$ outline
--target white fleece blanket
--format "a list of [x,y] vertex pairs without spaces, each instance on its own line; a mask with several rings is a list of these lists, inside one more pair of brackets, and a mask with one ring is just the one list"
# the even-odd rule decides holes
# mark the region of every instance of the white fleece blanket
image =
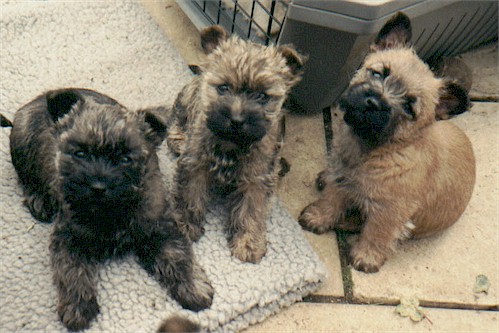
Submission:
[[[160,104],[171,105],[177,93],[190,77],[185,63],[142,6],[138,2],[112,1],[4,1],[0,2],[0,112],[11,119],[18,108],[46,90],[63,87],[78,87],[94,89],[110,96],[132,109]],[[268,221],[268,253],[259,265],[243,263],[231,257],[221,223],[225,213],[215,207],[209,212],[205,236],[194,246],[195,254],[210,278],[215,289],[214,303],[210,309],[197,313],[184,310],[137,264],[133,256],[106,264],[100,273],[98,289],[101,312],[88,330],[90,332],[121,332],[154,331],[163,319],[174,313],[183,314],[210,331],[237,331],[264,319],[312,292],[325,277],[325,269],[303,236],[299,226],[282,207],[276,198]],[[9,141],[10,128],[0,128],[0,237],[0,331],[66,331],[56,316],[56,290],[52,283],[49,262],[48,243],[52,225],[37,223],[22,204],[21,190],[10,160]],[[167,182],[174,162],[167,156],[165,144],[160,152],[162,167]]]

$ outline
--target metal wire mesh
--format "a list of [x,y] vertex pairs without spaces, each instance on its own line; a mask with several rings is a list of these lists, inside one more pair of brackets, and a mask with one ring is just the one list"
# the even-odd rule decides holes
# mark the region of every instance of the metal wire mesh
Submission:
[[235,33],[243,38],[267,45],[277,43],[284,20],[287,8],[290,0],[191,0],[194,5],[211,24],[218,24],[222,26],[231,33]]

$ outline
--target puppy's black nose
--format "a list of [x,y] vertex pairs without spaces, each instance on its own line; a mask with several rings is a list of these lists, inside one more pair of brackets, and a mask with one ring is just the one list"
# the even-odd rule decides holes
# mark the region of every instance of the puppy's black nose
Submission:
[[234,129],[240,129],[242,126],[244,122],[244,120],[237,118],[236,119],[232,118],[231,119],[231,127]]
[[91,189],[93,194],[98,195],[102,195],[106,192],[107,188],[106,184],[104,182],[100,181],[94,181],[90,186]]
[[377,96],[367,95],[364,100],[364,104],[368,109],[373,110],[380,110],[381,106],[379,98],[375,97]]

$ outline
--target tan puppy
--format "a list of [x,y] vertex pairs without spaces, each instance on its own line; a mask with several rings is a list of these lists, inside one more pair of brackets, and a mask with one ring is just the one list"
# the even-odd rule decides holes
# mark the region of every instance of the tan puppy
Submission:
[[363,65],[355,75],[335,110],[332,166],[319,175],[318,184],[323,190],[322,197],[304,209],[299,219],[304,228],[321,233],[333,228],[361,232],[359,239],[353,246],[350,253],[352,265],[359,270],[367,272],[377,272],[394,249],[398,241],[410,237],[418,238],[432,235],[449,227],[461,216],[470,199],[475,181],[475,162],[471,143],[464,133],[450,122],[435,120],[436,111],[446,107],[447,103],[439,104],[441,96],[448,98],[452,92],[446,91],[444,81],[435,77],[428,67],[407,44],[411,36],[410,18],[399,12],[382,28]]

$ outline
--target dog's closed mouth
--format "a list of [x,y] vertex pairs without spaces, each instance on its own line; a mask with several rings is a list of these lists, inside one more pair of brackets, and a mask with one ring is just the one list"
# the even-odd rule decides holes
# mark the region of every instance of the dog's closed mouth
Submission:
[[208,116],[207,125],[208,129],[217,137],[222,140],[234,143],[240,146],[249,146],[253,143],[262,139],[265,134],[265,130],[263,127],[251,124],[249,121],[234,121],[219,114],[214,112],[209,118]]

